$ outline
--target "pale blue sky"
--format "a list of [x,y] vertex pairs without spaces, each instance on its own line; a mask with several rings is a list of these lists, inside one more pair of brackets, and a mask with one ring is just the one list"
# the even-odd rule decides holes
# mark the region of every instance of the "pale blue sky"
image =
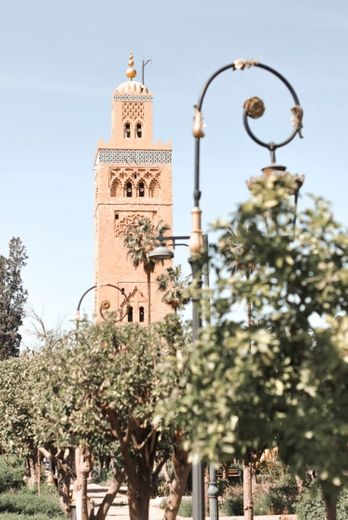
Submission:
[[[110,136],[110,106],[112,90],[123,81],[129,52],[133,50],[139,71],[142,57],[153,60],[146,70],[146,83],[154,95],[155,139],[172,140],[174,149],[174,200],[175,234],[187,234],[191,227],[193,144],[191,133],[192,109],[204,81],[217,68],[241,57],[258,59],[283,73],[296,89],[304,110],[304,140],[297,139],[278,153],[278,162],[286,165],[290,171],[307,175],[303,191],[321,194],[331,200],[337,217],[347,224],[347,136],[348,102],[348,3],[344,0],[294,0],[286,2],[281,0],[214,0],[147,0],[128,2],[105,0],[0,0],[0,143],[1,155],[0,178],[0,251],[6,254],[8,241],[13,235],[21,237],[30,255],[23,279],[29,292],[29,303],[50,327],[63,318],[66,324],[72,319],[80,294],[93,283],[93,160],[97,140]],[[267,139],[276,140],[289,134],[291,100],[279,82],[260,69],[222,75],[210,89],[205,104],[206,137],[202,143],[202,204],[205,224],[218,216],[226,216],[247,194],[245,180],[270,162],[267,153],[249,140],[242,126],[242,104],[246,98],[257,94],[264,99],[267,109],[264,120],[255,122],[254,129]],[[177,256],[185,263],[185,250]]]

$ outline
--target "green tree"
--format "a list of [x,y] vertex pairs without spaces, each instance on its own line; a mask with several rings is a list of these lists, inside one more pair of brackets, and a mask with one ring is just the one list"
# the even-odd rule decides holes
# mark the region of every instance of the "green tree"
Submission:
[[171,306],[176,314],[189,300],[187,292],[189,277],[187,276],[183,276],[181,266],[177,266],[173,268],[169,266],[166,271],[157,277],[158,288],[163,294],[162,300],[170,306]]
[[[294,227],[295,208],[291,198],[297,186],[295,179],[287,174],[262,177],[252,185],[252,197],[239,207],[231,222],[216,224],[221,234],[215,248],[214,262],[217,275],[216,289],[212,293],[213,324],[203,330],[200,339],[190,352],[187,371],[180,383],[184,395],[177,404],[190,425],[190,445],[197,456],[216,461],[236,456],[243,457],[246,450],[277,444],[281,458],[295,474],[302,476],[311,468],[318,474],[326,504],[328,519],[336,519],[336,496],[348,476],[347,425],[348,394],[348,241],[346,229],[335,221],[327,202],[314,197],[312,207],[299,213]],[[236,230],[241,224],[246,231],[247,236],[236,269],[230,230]],[[252,323],[247,327],[240,311],[252,305]],[[249,277],[243,275],[250,265],[255,266]]]
[[11,238],[9,245],[9,256],[7,257],[0,255],[0,359],[5,359],[11,356],[18,356],[21,340],[21,336],[18,331],[22,323],[24,308],[27,298],[27,293],[23,286],[21,274],[22,269],[26,264],[27,255],[24,246],[19,238]]
[[147,314],[148,318],[148,324],[151,324],[151,276],[155,269],[156,261],[148,256],[149,252],[153,250],[157,245],[157,237],[169,228],[167,226],[159,223],[155,227],[149,218],[143,217],[139,217],[139,219],[133,224],[129,226],[124,240],[124,244],[128,251],[128,255],[132,261],[135,268],[142,266],[145,272],[147,279],[147,288],[148,310]]
[[[110,454],[116,456],[127,477],[131,520],[145,520],[148,516],[149,500],[159,473],[171,453],[173,441],[172,431],[164,425],[153,420],[158,402],[166,400],[175,382],[175,377],[165,378],[164,360],[182,338],[180,322],[173,316],[168,316],[167,321],[146,328],[134,325],[115,328],[113,320],[96,325],[81,322],[79,330],[66,335],[43,351],[40,363],[37,398],[35,402],[36,413],[39,417],[36,434],[38,445],[54,445],[62,451],[69,447],[74,447],[78,462],[77,467],[81,467],[81,489],[86,489],[85,478],[91,467],[93,453],[105,449]],[[85,512],[82,520],[88,517],[88,506],[85,492],[81,507]]]
[[1,418],[0,441],[0,451],[4,453],[12,454],[23,457],[26,462],[26,468],[25,475],[27,483],[29,487],[36,487],[38,476],[37,467],[38,453],[34,430],[34,420],[32,409],[31,397],[34,385],[33,372],[33,368],[35,361],[35,356],[27,355],[23,355],[18,358],[10,358],[0,362],[0,414]]

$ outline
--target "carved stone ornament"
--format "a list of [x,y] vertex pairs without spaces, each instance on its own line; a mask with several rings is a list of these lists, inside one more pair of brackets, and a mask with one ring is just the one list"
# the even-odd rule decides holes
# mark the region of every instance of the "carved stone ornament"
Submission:
[[123,236],[125,236],[128,228],[130,227],[128,226],[134,225],[138,223],[139,219],[143,218],[147,218],[150,216],[147,214],[135,213],[130,213],[127,215],[122,219],[116,223],[115,224],[114,232],[116,237]]

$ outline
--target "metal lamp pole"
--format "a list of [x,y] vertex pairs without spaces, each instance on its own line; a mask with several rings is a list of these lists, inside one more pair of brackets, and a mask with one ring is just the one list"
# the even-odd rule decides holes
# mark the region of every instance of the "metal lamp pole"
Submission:
[[[176,242],[179,240],[189,240],[191,236],[166,236],[160,235],[158,238],[159,246],[149,253],[149,257],[155,260],[166,260],[174,258],[174,252],[165,245],[166,241],[172,241],[174,249],[177,246],[188,246],[188,244]],[[213,466],[209,466],[209,483],[208,492],[210,516],[211,520],[218,520],[218,489],[216,479],[216,472]],[[192,261],[192,256],[189,260],[191,264],[193,279],[195,283],[198,279],[199,287],[201,287],[203,274],[203,284],[205,288],[209,288],[209,267],[207,257],[201,256],[202,262]],[[201,318],[199,310],[199,303],[197,299],[192,299],[193,307],[193,340],[198,339],[198,331],[201,326]],[[201,488],[204,497],[204,474],[202,464],[192,466],[192,480],[199,481],[200,490]],[[208,236],[203,234],[204,251],[208,252]],[[201,504],[196,503],[196,507],[200,507]],[[193,476],[195,471],[195,476]]]
[[[257,61],[238,59],[214,72],[204,85],[195,108],[193,123],[193,134],[195,141],[194,172],[194,189],[193,196],[194,206],[192,211],[193,225],[189,244],[191,256],[189,261],[191,265],[195,283],[197,287],[201,287],[202,271],[206,250],[203,237],[201,222],[202,212],[200,208],[201,193],[200,188],[200,141],[204,136],[204,122],[202,114],[203,101],[210,84],[221,74],[230,69],[234,71],[252,68],[260,68],[270,73],[280,80],[287,88],[295,105],[291,108],[293,123],[293,128],[289,137],[279,143],[271,142],[266,143],[257,137],[252,131],[249,125],[249,119],[255,119],[261,117],[265,110],[264,102],[258,97],[249,98],[244,104],[243,123],[246,131],[253,141],[269,150],[271,158],[271,165],[267,169],[285,170],[285,168],[276,165],[275,153],[277,149],[284,146],[294,139],[297,134],[301,137],[303,111],[296,92],[286,78],[272,68]],[[202,461],[193,465],[192,476],[192,492],[193,520],[204,520],[205,516],[204,505],[204,478]],[[193,303],[193,341],[197,340],[201,324],[199,302],[197,297]],[[212,497],[217,495],[216,478],[216,471],[210,467],[210,492],[208,488],[208,496]],[[214,513],[216,519],[218,514],[217,509]]]

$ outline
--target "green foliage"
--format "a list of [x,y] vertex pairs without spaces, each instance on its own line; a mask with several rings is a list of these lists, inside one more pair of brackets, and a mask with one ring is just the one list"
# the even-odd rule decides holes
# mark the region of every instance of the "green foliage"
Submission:
[[149,253],[157,246],[157,240],[158,236],[163,234],[169,227],[159,222],[156,227],[148,217],[141,217],[128,227],[126,235],[124,239],[124,245],[127,249],[127,255],[132,261],[135,268],[142,266],[145,272],[147,279],[147,314],[148,324],[151,323],[151,273],[153,273],[157,261],[149,257]]
[[149,257],[149,253],[156,248],[158,236],[163,234],[169,227],[159,222],[156,227],[148,217],[141,217],[128,227],[126,235],[124,239],[124,245],[127,250],[127,255],[132,261],[135,268],[142,266],[147,276],[148,318],[148,325],[151,321],[151,275],[155,268],[156,262],[153,258]]
[[192,499],[189,497],[183,497],[179,508],[178,515],[184,517],[192,517]]
[[311,486],[304,491],[301,496],[296,506],[295,510],[299,520],[325,520],[325,506],[320,487],[316,484]]
[[[298,517],[298,520],[325,520],[325,504],[320,486],[318,482],[314,482],[306,488],[300,497],[296,505],[295,511]],[[337,516],[338,520],[348,520],[348,491],[346,487],[340,493],[338,497],[337,508]]]
[[272,485],[277,482],[284,478],[284,475],[287,475],[286,468],[277,460],[268,460],[263,459],[262,461],[257,464],[256,474],[257,476],[257,481],[263,484]]
[[47,518],[57,517],[61,518],[65,516],[61,513],[58,501],[57,496],[45,496],[43,495],[39,496],[33,493],[25,492],[18,492],[14,493],[4,493],[0,495],[0,512],[13,513],[20,515],[32,516],[40,514]]
[[26,261],[27,257],[25,248],[19,238],[11,238],[9,245],[9,256],[7,257],[0,255],[0,360],[13,356],[18,356],[21,339],[21,335],[18,331],[22,323],[24,308],[27,298],[27,293],[23,287],[21,275],[22,268],[26,265]]
[[35,363],[35,356],[24,355],[17,358],[12,358],[0,362],[0,414],[1,418],[0,439],[0,446],[6,453],[22,455],[27,455],[32,451],[35,445],[33,426],[35,419],[33,412],[31,399],[35,392],[33,378],[33,367]]
[[23,484],[23,460],[17,457],[11,456],[0,456],[0,494],[10,490],[14,490],[20,488]]
[[167,497],[169,493],[169,490],[170,486],[162,474],[160,474],[158,478],[154,489],[153,490],[153,497]]
[[67,518],[65,517],[60,516],[62,515],[56,516],[58,515],[52,516],[48,515],[39,513],[40,514],[32,514],[34,515],[11,513],[0,513],[0,520],[62,520],[62,518]]
[[167,268],[166,271],[157,277],[158,288],[163,294],[162,300],[173,308],[172,309],[176,312],[180,309],[189,301],[187,288],[188,290],[189,277],[184,277],[180,266],[176,266],[175,268]]
[[294,512],[294,505],[297,499],[298,492],[294,478],[290,475],[286,475],[275,485],[270,488],[267,494],[268,514],[274,514],[272,515],[288,513],[291,514]]
[[124,240],[124,244],[128,251],[129,256],[133,262],[135,268],[142,265],[146,273],[153,272],[156,261],[148,257],[148,253],[152,251],[157,245],[157,237],[169,228],[161,223],[156,226],[155,227],[149,218],[143,217],[137,220],[134,224],[128,226],[126,235]]
[[[187,360],[180,363],[188,368],[180,380],[180,388],[185,394],[178,403],[176,393],[167,410],[175,403],[190,426],[190,446],[197,456],[216,461],[235,457],[242,458],[247,448],[257,450],[277,444],[281,458],[294,474],[304,475],[308,469],[315,469],[328,493],[334,495],[348,476],[348,431],[345,411],[348,407],[348,235],[346,229],[336,222],[327,203],[321,199],[313,199],[313,206],[299,213],[294,227],[295,209],[291,198],[296,190],[296,179],[287,174],[263,176],[251,185],[252,197],[241,205],[230,222],[216,224],[221,236],[215,245],[213,262],[217,276],[216,288],[210,294],[212,305],[212,325],[204,329],[197,344],[193,345]],[[236,255],[236,236],[241,234],[241,246]],[[207,295],[204,290],[196,295],[203,300]],[[248,321],[248,307],[252,313]]]
[[[170,359],[175,359],[179,349],[184,350],[186,334],[178,318],[171,314],[164,322],[146,328],[135,325],[116,327],[112,320],[95,325],[84,322],[80,323],[79,329],[48,340],[47,345],[34,355],[26,355],[0,362],[0,412],[2,419],[2,427],[0,431],[0,448],[8,453],[33,455],[39,445],[54,454],[59,450],[60,457],[64,457],[65,470],[71,472],[71,451],[74,447],[81,446],[92,450],[96,457],[112,457],[117,468],[126,467],[128,484],[132,478],[148,484],[147,493],[151,491],[163,463],[170,455],[173,444],[173,432],[170,426],[154,419],[158,404],[166,401],[176,383],[178,375],[168,363]],[[133,488],[139,485],[133,482]]]
[[226,516],[236,516],[244,514],[243,503],[243,489],[241,485],[234,486],[230,486],[226,487],[222,495],[221,500],[221,509],[222,513]]

